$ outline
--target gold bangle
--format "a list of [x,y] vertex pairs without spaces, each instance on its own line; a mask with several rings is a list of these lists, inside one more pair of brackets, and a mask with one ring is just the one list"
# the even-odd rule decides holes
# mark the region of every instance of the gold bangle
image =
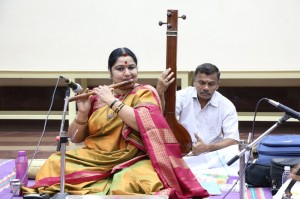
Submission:
[[86,125],[88,123],[88,119],[85,121],[78,121],[76,117],[75,117],[74,121],[76,121],[74,122],[80,125]]
[[114,112],[117,114],[119,113],[119,111],[126,105],[124,103],[120,103],[117,108],[116,108]]

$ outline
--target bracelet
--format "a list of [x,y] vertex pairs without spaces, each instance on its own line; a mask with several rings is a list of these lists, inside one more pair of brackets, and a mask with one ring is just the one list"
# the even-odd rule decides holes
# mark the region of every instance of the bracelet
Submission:
[[113,105],[118,101],[120,100],[116,98],[114,100],[109,107],[112,109]]
[[74,122],[80,125],[86,125],[88,121],[88,119],[85,121],[78,121],[76,117],[75,116]]
[[117,114],[119,113],[119,111],[126,105],[124,103],[120,103],[120,104],[117,108],[117,110],[116,108],[114,112]]

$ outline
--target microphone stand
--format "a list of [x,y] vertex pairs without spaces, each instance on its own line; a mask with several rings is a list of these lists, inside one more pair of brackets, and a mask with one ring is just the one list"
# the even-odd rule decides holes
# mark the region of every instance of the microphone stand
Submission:
[[64,199],[67,197],[68,193],[65,193],[65,160],[66,144],[68,141],[68,137],[66,136],[66,132],[64,131],[64,127],[67,109],[69,101],[70,93],[70,89],[71,88],[67,87],[65,97],[65,99],[62,118],[60,130],[60,138],[57,144],[57,151],[61,151],[61,157],[60,176],[60,192],[54,195],[53,198],[54,199]]
[[[274,130],[276,128],[282,124],[284,124],[291,116],[285,113],[285,115],[283,116],[272,126],[251,143],[245,146],[245,148],[240,151],[239,155],[234,156],[232,159],[227,162],[228,167],[229,166],[235,162],[237,160],[242,157],[243,161],[245,161],[244,157],[245,152],[248,151],[258,144],[259,141],[264,137]],[[240,199],[244,199],[244,194],[243,194],[245,190],[244,191],[245,183],[245,172],[243,172],[242,173],[243,169],[240,165],[240,179],[242,179],[240,183]]]
[[[239,189],[239,193],[240,199],[244,199],[245,197],[245,177],[244,173],[241,173],[241,170],[242,172],[245,166],[245,157],[246,155],[244,154],[240,157],[239,168],[240,173],[239,176],[240,174],[239,187],[240,185]],[[244,140],[240,140],[239,145],[239,147],[240,151],[244,150],[247,145],[245,141]]]

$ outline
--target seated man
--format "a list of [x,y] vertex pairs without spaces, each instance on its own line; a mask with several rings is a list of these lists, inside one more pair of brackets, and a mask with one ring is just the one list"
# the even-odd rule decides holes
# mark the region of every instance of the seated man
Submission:
[[[220,73],[218,68],[214,64],[207,63],[197,66],[194,74],[193,83],[193,87],[188,87],[176,92],[176,115],[180,122],[187,130],[190,134],[194,144],[190,154],[187,156],[193,156],[193,158],[185,158],[188,164],[196,163],[197,165],[201,161],[211,162],[212,158],[208,155],[204,156],[200,156],[200,154],[204,154],[226,148],[232,145],[236,145],[233,152],[226,152],[229,160],[238,153],[238,149],[237,144],[239,140],[238,119],[237,113],[235,107],[232,102],[218,92],[220,80]],[[169,68],[163,72],[157,83],[157,90],[163,102],[165,101],[164,94],[170,84],[174,82],[173,72]],[[212,159],[222,159],[223,163],[221,165],[225,162],[223,157],[216,158],[214,154]],[[208,167],[216,167],[220,165],[212,165]]]

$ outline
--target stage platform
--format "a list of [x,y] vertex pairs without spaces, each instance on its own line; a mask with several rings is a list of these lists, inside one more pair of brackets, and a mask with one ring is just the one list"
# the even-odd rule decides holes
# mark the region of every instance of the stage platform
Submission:
[[167,196],[163,196],[145,195],[114,195],[110,196],[108,195],[104,196],[88,195],[78,196],[80,195],[68,195],[66,199],[166,199],[170,198]]

